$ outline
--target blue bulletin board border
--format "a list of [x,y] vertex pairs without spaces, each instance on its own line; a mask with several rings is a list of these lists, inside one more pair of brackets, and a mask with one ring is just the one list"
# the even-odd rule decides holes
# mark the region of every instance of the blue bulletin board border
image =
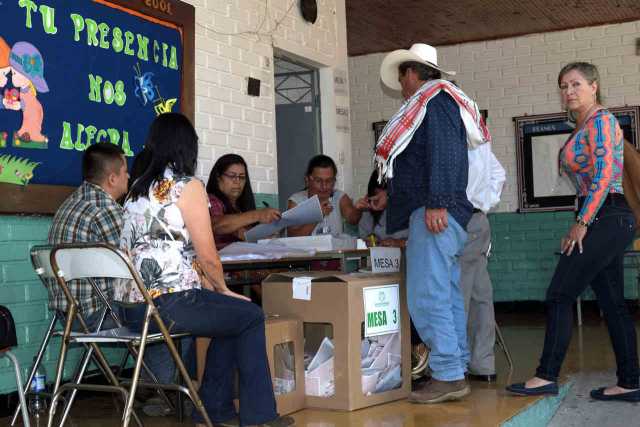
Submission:
[[[99,4],[121,11],[146,20],[151,23],[178,30],[181,40],[182,55],[179,62],[180,82],[179,111],[186,115],[193,123],[195,111],[195,8],[191,5],[175,0],[80,0],[83,2]],[[0,214],[54,214],[58,207],[75,188],[76,186],[36,184],[19,185],[4,183],[0,183]],[[46,3],[52,0],[34,0],[37,4]]]

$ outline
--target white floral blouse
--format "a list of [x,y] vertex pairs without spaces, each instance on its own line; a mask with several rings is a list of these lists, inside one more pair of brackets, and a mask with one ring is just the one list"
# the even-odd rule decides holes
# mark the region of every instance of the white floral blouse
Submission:
[[[171,169],[167,168],[164,174],[164,179],[153,184],[147,197],[139,197],[136,201],[126,200],[124,207],[124,225],[120,242],[120,248],[128,252],[152,299],[163,294],[177,292],[201,287],[200,279],[195,269],[195,253],[190,236],[185,226],[181,212],[176,204],[185,185],[195,178],[191,176],[176,176]],[[134,283],[120,281],[115,285],[114,300],[129,303],[145,302],[142,295]]]

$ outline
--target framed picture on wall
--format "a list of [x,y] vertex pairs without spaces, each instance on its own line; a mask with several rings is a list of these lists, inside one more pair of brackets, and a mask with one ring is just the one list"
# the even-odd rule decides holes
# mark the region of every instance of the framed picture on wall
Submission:
[[[552,211],[573,210],[575,202],[575,189],[571,181],[566,176],[559,173],[559,162],[558,155],[559,151],[573,130],[573,126],[567,119],[566,113],[555,113],[551,114],[514,117],[516,141],[517,169],[519,205],[519,212]],[[640,106],[626,106],[609,109],[617,118],[627,140],[638,148],[638,135],[640,131]]]
[[375,122],[371,125],[374,133],[373,148],[375,151],[375,147],[378,140],[384,128],[387,123],[387,121],[377,121],[379,122]]

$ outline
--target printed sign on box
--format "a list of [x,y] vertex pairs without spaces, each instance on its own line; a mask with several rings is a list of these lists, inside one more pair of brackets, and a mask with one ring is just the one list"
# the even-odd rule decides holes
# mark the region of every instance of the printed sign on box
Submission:
[[373,273],[383,273],[400,272],[401,251],[400,248],[386,247],[370,247],[371,264]]
[[399,288],[398,284],[384,286],[363,288],[363,293],[365,317],[365,337],[375,336],[395,332],[400,329]]

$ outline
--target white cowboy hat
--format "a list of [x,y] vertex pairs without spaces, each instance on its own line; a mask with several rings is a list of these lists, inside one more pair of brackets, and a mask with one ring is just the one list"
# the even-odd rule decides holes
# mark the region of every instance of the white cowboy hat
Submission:
[[380,76],[383,83],[391,89],[401,91],[401,86],[398,80],[398,66],[404,62],[413,61],[421,63],[449,75],[456,75],[455,71],[448,71],[444,70],[438,66],[437,56],[437,52],[435,48],[427,44],[417,43],[412,45],[409,50],[403,49],[395,50],[388,54],[383,60],[380,70]]

